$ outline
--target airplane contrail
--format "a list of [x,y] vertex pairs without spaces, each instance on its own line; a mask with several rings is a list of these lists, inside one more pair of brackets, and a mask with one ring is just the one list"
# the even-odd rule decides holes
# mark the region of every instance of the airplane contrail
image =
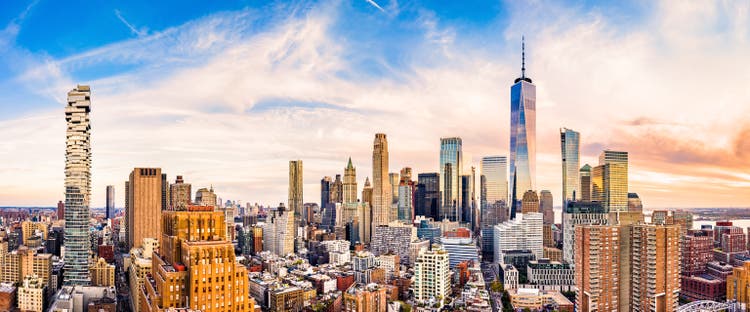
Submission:
[[373,0],[364,0],[382,12],[384,12],[385,14],[385,10]]

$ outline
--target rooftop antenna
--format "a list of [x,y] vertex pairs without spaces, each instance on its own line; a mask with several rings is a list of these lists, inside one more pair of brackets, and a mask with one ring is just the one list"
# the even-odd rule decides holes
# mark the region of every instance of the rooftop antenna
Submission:
[[521,78],[524,79],[525,77],[525,36],[522,36],[522,73]]

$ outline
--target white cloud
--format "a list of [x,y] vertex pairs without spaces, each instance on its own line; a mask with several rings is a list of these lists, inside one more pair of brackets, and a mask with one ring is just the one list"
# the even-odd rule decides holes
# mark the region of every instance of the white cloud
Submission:
[[[297,14],[280,14],[264,27],[257,27],[257,13],[250,10],[221,13],[179,26],[58,60],[49,60],[31,67],[20,79],[29,84],[45,80],[61,103],[66,90],[74,86],[69,77],[76,69],[114,62],[146,64],[133,71],[92,81],[93,199],[95,207],[103,203],[104,185],[113,184],[118,188],[118,202],[121,206],[122,183],[134,166],[161,166],[171,177],[181,173],[195,188],[213,184],[221,197],[270,204],[286,201],[288,159],[304,160],[306,201],[318,201],[320,177],[343,171],[347,157],[352,156],[361,185],[370,172],[373,133],[388,133],[391,155],[391,172],[410,165],[417,172],[436,171],[439,137],[462,136],[465,153],[477,157],[507,153],[509,87],[519,70],[517,42],[523,32],[527,36],[529,59],[528,73],[538,86],[538,187],[559,194],[560,175],[558,127],[565,126],[581,131],[584,143],[618,144],[622,123],[644,117],[680,123],[678,134],[694,137],[719,149],[727,147],[711,140],[734,133],[730,123],[748,112],[736,102],[750,100],[742,79],[716,79],[730,71],[734,77],[750,77],[750,68],[742,52],[750,52],[747,42],[721,51],[680,51],[685,41],[664,41],[673,18],[665,17],[665,23],[648,22],[649,27],[614,25],[601,13],[534,4],[512,8],[513,16],[504,35],[512,48],[504,54],[459,42],[462,34],[430,12],[419,9],[421,36],[414,39],[414,55],[425,56],[401,67],[388,67],[392,76],[372,77],[358,74],[349,56],[369,51],[357,46],[356,38],[340,38],[333,24],[345,17],[339,5],[328,4]],[[0,179],[0,204],[53,204],[62,194],[64,117],[61,109],[30,114],[37,117],[0,121],[0,133],[8,134],[0,159],[8,168],[2,175],[19,172],[13,179]],[[646,202],[661,206],[687,188],[683,185],[718,180],[682,172],[660,172],[640,151],[632,150],[634,188]],[[746,14],[729,15],[734,33],[744,31],[735,20],[747,20]],[[679,35],[689,40],[711,25]],[[676,191],[665,195],[655,195],[667,184]],[[741,196],[723,202],[740,204]],[[594,164],[593,155],[588,153],[583,159]],[[722,182],[741,181],[742,175]],[[727,114],[715,114],[717,107]]]

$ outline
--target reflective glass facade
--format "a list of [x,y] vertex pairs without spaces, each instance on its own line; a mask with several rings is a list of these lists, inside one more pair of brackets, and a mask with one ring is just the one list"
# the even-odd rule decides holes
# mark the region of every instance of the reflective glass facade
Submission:
[[536,110],[535,103],[536,89],[534,84],[527,78],[516,79],[516,83],[511,88],[510,153],[509,163],[510,174],[509,179],[516,182],[511,183],[511,191],[510,196],[520,200],[526,190],[535,190],[536,152]]
[[67,106],[65,110],[65,118],[67,123],[66,142],[65,185],[65,216],[64,243],[65,247],[63,284],[68,285],[90,285],[89,266],[89,208],[91,177],[90,172],[91,163],[90,128],[89,114],[91,109],[90,100],[90,88],[86,86],[79,86],[68,93]]
[[461,138],[453,137],[455,138],[441,138],[440,141],[440,189],[442,197],[442,204],[441,219],[445,217],[452,221],[456,221],[459,215],[458,209],[461,203],[461,191],[462,157],[462,142]]
[[616,151],[603,151],[599,158],[600,162],[599,166],[593,168],[591,180],[592,184],[592,200],[601,202],[605,209],[610,212],[621,211],[627,211],[628,207],[628,153]]
[[580,162],[579,158],[580,142],[580,135],[578,132],[565,128],[560,129],[561,148],[562,166],[563,206],[569,201],[570,201],[580,198],[580,187],[579,172]]

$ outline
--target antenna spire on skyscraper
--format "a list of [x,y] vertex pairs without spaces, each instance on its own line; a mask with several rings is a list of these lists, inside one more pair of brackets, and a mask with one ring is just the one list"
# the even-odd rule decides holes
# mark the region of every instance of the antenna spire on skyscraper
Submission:
[[525,78],[525,36],[522,36],[522,73],[521,77],[522,79]]

